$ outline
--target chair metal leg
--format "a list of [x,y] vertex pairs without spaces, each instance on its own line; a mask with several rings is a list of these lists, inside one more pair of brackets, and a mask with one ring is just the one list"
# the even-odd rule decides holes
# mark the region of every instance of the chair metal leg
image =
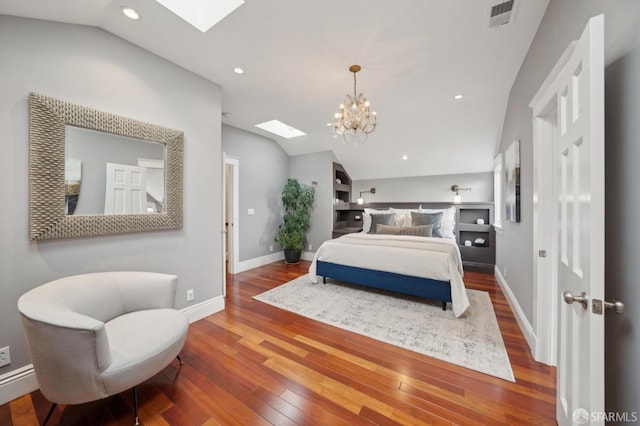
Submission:
[[326,276],[323,276],[323,284],[326,284]]
[[447,303],[446,301],[442,301],[442,310],[445,311],[446,311]]
[[134,385],[133,390],[134,410],[134,426],[138,426],[140,425],[138,413],[138,402],[137,389]]
[[185,364],[184,363],[181,358],[180,355],[177,355],[176,357],[179,362],[181,366]]
[[54,411],[57,405],[57,403],[53,403],[47,415],[43,424],[43,426],[47,426],[46,425]]

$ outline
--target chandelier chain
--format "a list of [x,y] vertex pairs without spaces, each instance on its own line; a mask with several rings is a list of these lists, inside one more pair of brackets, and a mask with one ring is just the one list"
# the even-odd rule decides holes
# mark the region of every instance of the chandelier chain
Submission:
[[354,82],[354,99],[356,99],[356,91],[357,93],[356,86],[356,71],[353,72]]

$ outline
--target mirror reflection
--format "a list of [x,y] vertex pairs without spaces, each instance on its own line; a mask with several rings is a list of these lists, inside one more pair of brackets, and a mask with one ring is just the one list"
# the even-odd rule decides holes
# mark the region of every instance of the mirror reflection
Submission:
[[107,133],[74,126],[65,125],[65,214],[70,215],[103,215],[154,213],[165,213],[165,165],[166,151],[165,144]]

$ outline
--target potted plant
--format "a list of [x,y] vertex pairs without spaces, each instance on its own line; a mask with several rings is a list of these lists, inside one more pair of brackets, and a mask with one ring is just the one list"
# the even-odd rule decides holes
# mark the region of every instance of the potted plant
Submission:
[[283,218],[283,222],[280,226],[274,240],[280,244],[284,251],[286,263],[298,263],[306,242],[306,232],[310,226],[311,220],[310,214],[315,198],[315,188],[316,182],[312,182],[312,186],[302,185],[295,179],[288,179],[287,183],[283,189],[282,194],[282,201],[285,212]]

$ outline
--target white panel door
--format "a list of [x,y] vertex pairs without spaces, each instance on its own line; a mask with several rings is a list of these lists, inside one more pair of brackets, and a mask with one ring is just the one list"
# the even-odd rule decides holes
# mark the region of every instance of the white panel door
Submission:
[[593,299],[603,300],[604,294],[604,16],[598,16],[590,20],[567,62],[552,86],[555,93],[557,113],[557,130],[553,148],[558,234],[557,248],[559,315],[557,390],[557,418],[559,425],[584,424],[602,424],[594,414],[604,412],[604,316],[591,307]]
[[147,213],[146,173],[146,168],[142,167],[112,163],[106,163],[106,189],[104,214],[128,214]]

